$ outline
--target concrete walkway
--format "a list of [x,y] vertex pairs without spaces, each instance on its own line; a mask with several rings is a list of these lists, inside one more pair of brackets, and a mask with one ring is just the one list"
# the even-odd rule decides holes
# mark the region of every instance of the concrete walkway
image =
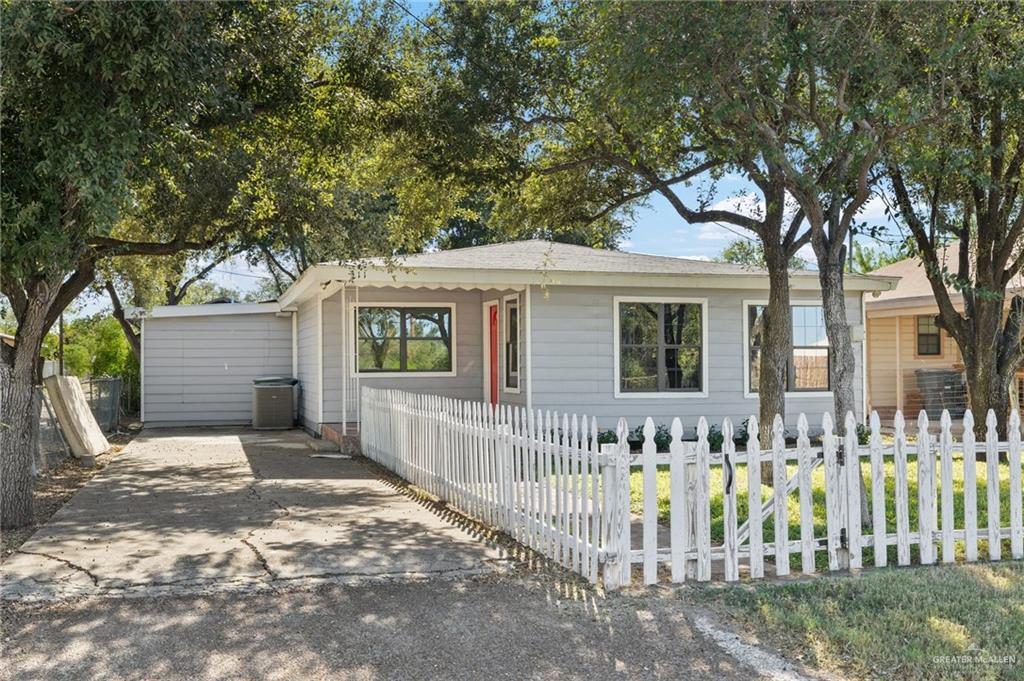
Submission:
[[214,428],[144,431],[114,462],[83,489],[3,565],[3,599],[21,601],[54,601],[83,596],[125,595],[150,596],[269,590],[321,583],[347,583],[463,575],[493,570],[502,557],[497,550],[392,489],[358,460],[312,459],[307,435],[297,431],[275,432]]

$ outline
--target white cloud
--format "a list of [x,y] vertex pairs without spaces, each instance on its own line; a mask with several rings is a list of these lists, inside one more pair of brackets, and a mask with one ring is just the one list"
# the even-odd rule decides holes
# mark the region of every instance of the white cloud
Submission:
[[634,246],[634,242],[630,240],[627,240],[620,242],[619,246],[621,247],[619,248],[626,249],[631,248]]
[[796,255],[809,263],[815,263],[816,259],[815,254],[813,248],[810,244],[806,244],[798,250]]
[[732,196],[718,201],[711,205],[709,209],[716,210],[723,210],[735,212],[749,217],[758,218],[762,217],[765,211],[763,198],[758,195],[750,193],[745,193],[736,196]]
[[736,239],[736,234],[723,227],[716,224],[705,223],[707,224],[701,224],[696,238],[703,241],[721,241]]
[[857,218],[861,220],[884,222],[890,220],[886,213],[886,204],[881,196],[874,194],[861,208],[857,214]]

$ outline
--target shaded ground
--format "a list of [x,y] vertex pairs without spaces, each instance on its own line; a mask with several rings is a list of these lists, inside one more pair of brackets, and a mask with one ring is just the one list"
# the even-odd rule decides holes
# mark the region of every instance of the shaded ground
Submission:
[[93,599],[69,607],[17,608],[9,614],[0,679],[156,678],[222,679],[482,679],[575,678],[751,679],[755,673],[732,660],[712,642],[694,630],[684,610],[665,600],[595,599],[590,592],[542,574],[527,580],[512,573],[494,573],[465,579],[324,588],[267,595],[238,594],[158,599]]
[[302,433],[257,433],[236,428],[146,432],[99,476],[86,486],[4,565],[0,679],[185,679],[409,679],[634,678],[803,679],[798,670],[781,658],[722,645],[723,630],[708,626],[703,604],[690,589],[635,590],[609,598],[507,538],[423,497],[399,479],[362,460],[314,459]]
[[113,463],[81,490],[4,564],[3,599],[8,600],[57,600],[96,595],[182,595],[230,590],[269,590],[305,581],[409,578],[470,573],[490,569],[502,556],[493,546],[432,513],[383,482],[362,461],[312,458],[306,435],[298,431],[260,432],[243,429],[181,429],[144,431]]
[[52,468],[39,474],[34,481],[33,498],[33,522],[25,527],[3,531],[0,535],[0,565],[59,510],[84,485],[107,466],[124,448],[134,436],[136,432],[128,432],[107,437],[112,447],[109,451],[96,457],[94,466],[86,468],[81,466],[76,458],[67,458]]

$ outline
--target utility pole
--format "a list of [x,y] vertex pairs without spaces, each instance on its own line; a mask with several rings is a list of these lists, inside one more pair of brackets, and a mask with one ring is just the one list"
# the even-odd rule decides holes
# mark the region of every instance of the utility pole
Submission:
[[62,377],[65,373],[64,368],[64,345],[65,341],[64,324],[64,315],[62,311],[59,317],[58,326],[58,372]]
[[848,261],[848,272],[854,275],[854,239],[856,228],[851,226],[848,233],[848,251],[847,255]]

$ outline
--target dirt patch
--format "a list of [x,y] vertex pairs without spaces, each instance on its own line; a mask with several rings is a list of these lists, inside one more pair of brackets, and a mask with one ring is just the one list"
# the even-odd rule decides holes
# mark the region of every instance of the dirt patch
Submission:
[[121,432],[107,437],[112,449],[96,457],[94,466],[87,468],[81,466],[77,459],[73,457],[38,475],[35,481],[33,493],[33,507],[34,515],[32,523],[25,527],[4,531],[0,537],[0,566],[34,534],[36,530],[47,522],[54,513],[67,503],[76,492],[111,462],[138,433],[138,428],[127,432]]

